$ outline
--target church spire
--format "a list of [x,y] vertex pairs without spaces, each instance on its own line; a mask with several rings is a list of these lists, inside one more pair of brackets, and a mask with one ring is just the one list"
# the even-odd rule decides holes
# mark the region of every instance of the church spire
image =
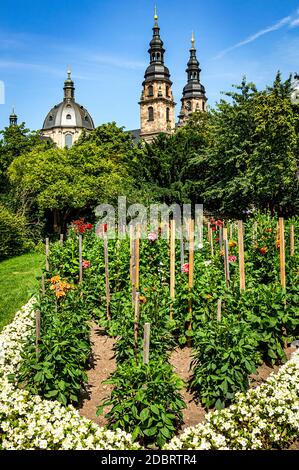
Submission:
[[190,115],[194,112],[207,110],[206,105],[207,99],[205,94],[205,90],[204,86],[200,83],[200,76],[201,70],[199,62],[197,58],[197,51],[195,47],[195,39],[193,31],[192,33],[190,55],[186,71],[188,79],[188,84],[183,88],[182,105],[181,111],[179,117],[179,121],[180,125],[184,125],[188,120]]
[[9,117],[10,126],[15,126],[17,125],[18,117],[15,113],[14,106],[12,109],[12,112]]
[[74,101],[74,95],[75,89],[73,80],[71,78],[71,74],[70,65],[68,65],[67,76],[68,74],[68,76],[64,83],[64,100],[67,101]]

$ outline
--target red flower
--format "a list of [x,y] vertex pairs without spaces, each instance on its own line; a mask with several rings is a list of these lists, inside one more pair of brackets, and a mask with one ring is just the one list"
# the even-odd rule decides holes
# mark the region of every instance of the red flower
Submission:
[[216,231],[217,229],[214,225],[212,228],[212,231]]
[[93,226],[91,223],[87,223],[89,224],[85,224],[87,225],[85,226],[87,230],[92,230]]
[[216,226],[219,227],[223,227],[224,224],[223,221],[219,220],[216,221]]
[[237,257],[234,255],[232,255],[228,257],[228,259],[229,263],[236,262],[237,261]]
[[185,263],[182,267],[182,273],[187,274],[189,274],[189,263]]
[[87,269],[91,267],[91,262],[89,261],[83,260],[82,265],[83,269]]

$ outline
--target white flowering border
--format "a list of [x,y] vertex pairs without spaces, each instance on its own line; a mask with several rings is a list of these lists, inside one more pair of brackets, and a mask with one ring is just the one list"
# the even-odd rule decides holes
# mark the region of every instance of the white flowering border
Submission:
[[0,335],[0,449],[11,450],[30,449],[71,450],[133,450],[141,449],[138,444],[132,442],[131,435],[119,430],[114,432],[105,430],[89,420],[83,417],[71,406],[65,407],[58,402],[44,400],[37,396],[33,396],[27,391],[18,389],[14,383],[10,381],[10,374],[17,374],[22,360],[22,353],[24,346],[34,331],[35,325],[34,298],[16,314],[14,321],[5,328]]
[[[31,301],[17,313],[13,322],[6,327],[0,335],[0,448],[9,450],[24,449],[79,450],[84,449],[131,450],[140,449],[139,444],[132,442],[131,435],[119,430],[115,432],[107,431],[82,416],[71,406],[65,407],[58,402],[44,400],[37,396],[33,396],[27,391],[18,389],[9,379],[10,374],[17,374],[22,360],[22,353],[24,346],[35,329],[34,300]],[[174,437],[164,448],[168,450],[190,449],[203,450],[215,449],[224,450],[265,449],[282,448],[299,436],[299,351],[293,354],[289,362],[279,369],[278,374],[272,374],[265,383],[254,389],[249,390],[246,394],[237,394],[235,403],[226,409],[209,413],[204,423],[188,428],[178,437]]]
[[263,384],[256,388],[248,390],[246,394],[242,393],[236,394],[236,402],[227,409],[211,412],[207,416],[205,422],[194,427],[187,428],[179,437],[174,437],[164,448],[170,450],[186,449],[209,450],[254,450],[281,449],[299,437],[299,350],[292,355],[288,363],[281,367],[277,374],[272,374]]

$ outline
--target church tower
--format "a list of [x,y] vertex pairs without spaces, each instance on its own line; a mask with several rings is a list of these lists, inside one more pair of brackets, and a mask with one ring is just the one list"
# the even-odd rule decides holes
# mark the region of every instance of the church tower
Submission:
[[9,120],[10,126],[17,126],[18,118],[16,114],[15,113],[14,109],[13,107],[12,112],[9,117]]
[[160,36],[160,29],[158,23],[158,16],[155,8],[153,34],[153,38],[150,44],[149,55],[150,53],[150,64],[145,73],[145,79],[143,83],[143,89],[140,102],[141,130],[140,137],[149,143],[160,133],[165,133],[170,134],[174,132],[175,128],[175,104],[172,91],[172,83],[170,79],[170,74],[169,70],[164,64],[164,58],[165,50],[163,47],[163,42]]
[[192,34],[192,45],[190,51],[190,58],[188,63],[186,72],[188,77],[188,81],[187,85],[183,88],[183,96],[181,100],[182,104],[181,111],[179,117],[179,125],[185,125],[189,118],[190,114],[200,111],[207,111],[207,99],[204,86],[200,82],[200,73],[201,71],[199,62],[196,55],[195,43],[194,34]]

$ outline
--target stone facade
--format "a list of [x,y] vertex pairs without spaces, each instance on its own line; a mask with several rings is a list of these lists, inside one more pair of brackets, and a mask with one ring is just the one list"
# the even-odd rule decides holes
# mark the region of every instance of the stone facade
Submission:
[[[84,129],[80,128],[71,128],[61,127],[59,128],[54,128],[50,130],[44,131],[42,133],[44,137],[49,138],[55,143],[58,148],[62,148],[69,147],[76,143],[78,140]],[[68,141],[69,137],[66,136],[71,136],[71,141],[69,140],[69,144]]]
[[141,130],[140,137],[148,142],[152,141],[159,133],[165,133],[170,134],[174,132],[175,128],[175,104],[170,82],[166,80],[167,81],[160,81],[146,82],[145,81],[140,103]]
[[195,112],[207,112],[207,98],[205,97],[194,97],[192,98],[182,98],[182,106],[181,111],[179,117],[179,125],[186,125],[189,119],[191,114]]

